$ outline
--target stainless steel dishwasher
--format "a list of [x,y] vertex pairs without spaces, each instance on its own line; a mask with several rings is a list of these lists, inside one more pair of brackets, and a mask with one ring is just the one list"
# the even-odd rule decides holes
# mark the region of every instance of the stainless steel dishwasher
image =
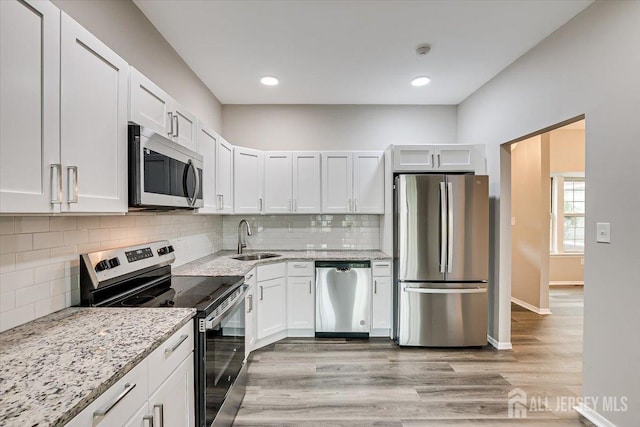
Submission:
[[316,266],[316,337],[360,337],[364,338],[369,337],[371,313],[371,270],[370,261],[317,261]]

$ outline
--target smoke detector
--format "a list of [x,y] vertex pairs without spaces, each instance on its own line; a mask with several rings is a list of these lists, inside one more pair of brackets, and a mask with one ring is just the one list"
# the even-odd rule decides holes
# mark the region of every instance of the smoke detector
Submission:
[[431,50],[431,45],[427,44],[423,44],[423,45],[418,46],[416,50],[416,54],[419,56],[424,56],[428,54]]

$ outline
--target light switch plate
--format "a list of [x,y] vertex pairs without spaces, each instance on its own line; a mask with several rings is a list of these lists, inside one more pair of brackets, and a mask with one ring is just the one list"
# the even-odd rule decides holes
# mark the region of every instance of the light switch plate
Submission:
[[600,243],[610,243],[611,241],[610,230],[610,223],[598,223],[596,224],[597,230],[597,236],[596,241]]

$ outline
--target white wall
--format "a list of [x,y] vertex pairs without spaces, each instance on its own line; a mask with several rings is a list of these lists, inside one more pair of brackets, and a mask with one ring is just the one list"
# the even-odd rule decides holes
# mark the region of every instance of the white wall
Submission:
[[[617,426],[634,426],[640,418],[640,342],[632,326],[640,325],[640,312],[637,307],[640,296],[640,265],[638,255],[640,202],[637,171],[640,160],[640,121],[637,117],[640,107],[640,24],[640,1],[598,1],[526,54],[459,105],[458,142],[487,143],[488,168],[491,179],[490,193],[497,202],[500,198],[500,144],[584,113],[586,117],[586,179],[589,190],[586,220],[584,344],[583,396],[627,396],[630,404],[627,412],[604,411],[601,400],[596,410]],[[505,314],[493,328],[494,338],[505,339],[504,331],[509,332],[508,301],[503,298],[499,301]],[[595,222],[611,222],[612,244],[595,243]],[[494,242],[500,242],[500,231],[493,229]],[[508,281],[501,281],[500,286],[509,288]],[[497,243],[492,253],[499,254]]]
[[264,150],[384,150],[389,144],[417,144],[456,143],[456,106],[399,106],[377,105],[224,105],[222,111],[222,135],[232,144]]
[[157,84],[194,114],[219,133],[221,129],[221,103],[187,65],[131,0],[90,1],[86,0],[51,0],[55,5],[77,21],[128,62]]

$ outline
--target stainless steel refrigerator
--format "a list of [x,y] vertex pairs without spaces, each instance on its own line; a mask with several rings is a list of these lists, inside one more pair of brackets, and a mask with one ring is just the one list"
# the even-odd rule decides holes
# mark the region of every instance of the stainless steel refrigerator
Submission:
[[394,204],[395,338],[399,345],[444,347],[463,346],[482,346],[487,344],[487,292],[489,237],[489,216],[488,177],[468,174],[401,174],[394,179]]

